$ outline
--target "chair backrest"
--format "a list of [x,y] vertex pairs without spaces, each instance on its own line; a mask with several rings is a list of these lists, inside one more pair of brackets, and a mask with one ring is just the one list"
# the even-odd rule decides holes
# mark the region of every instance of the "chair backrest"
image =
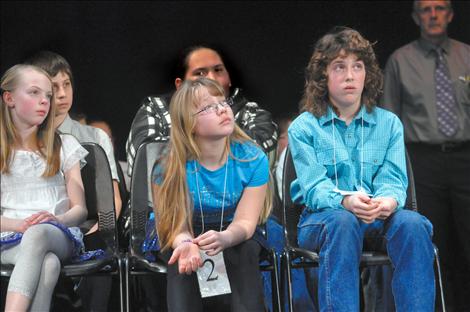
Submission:
[[153,207],[153,203],[151,185],[151,179],[153,167],[155,163],[163,154],[167,146],[168,142],[151,141],[143,143],[139,148],[135,157],[131,180],[130,201],[130,218],[131,222],[130,243],[130,248],[134,254],[142,254],[141,250],[141,246],[145,238],[145,230],[149,213]]
[[87,220],[98,220],[98,229],[102,238],[108,246],[117,247],[116,220],[114,205],[114,194],[111,171],[106,154],[102,147],[94,143],[82,143],[82,145],[89,153],[86,157],[86,165],[82,168],[81,173],[84,186],[85,196],[88,213]]
[[294,165],[291,153],[289,147],[287,147],[286,154],[284,161],[283,175],[282,180],[282,201],[283,213],[282,220],[284,228],[285,240],[290,246],[297,247],[297,226],[301,212],[302,212],[303,206],[293,202],[291,197],[290,188],[291,183],[296,179],[296,174]]
[[121,199],[123,206],[127,203],[129,195],[129,192],[127,191],[127,187],[125,179],[124,173],[121,166],[119,161],[117,159],[116,162],[116,167],[119,180],[119,182],[118,186]]
[[[282,202],[283,212],[283,222],[286,241],[290,246],[297,247],[297,226],[303,207],[302,205],[296,204],[292,201],[290,190],[291,183],[296,179],[296,173],[291,153],[289,147],[287,147],[286,156],[285,158],[282,182],[282,190],[283,198]],[[417,204],[414,177],[410,159],[407,151],[405,149],[406,155],[406,164],[408,179],[407,197],[405,205],[405,209],[417,211]]]
[[405,204],[405,209],[409,209],[414,211],[418,211],[417,201],[416,194],[415,185],[415,181],[411,163],[407,150],[405,150],[406,162],[406,166],[408,179],[407,196]]

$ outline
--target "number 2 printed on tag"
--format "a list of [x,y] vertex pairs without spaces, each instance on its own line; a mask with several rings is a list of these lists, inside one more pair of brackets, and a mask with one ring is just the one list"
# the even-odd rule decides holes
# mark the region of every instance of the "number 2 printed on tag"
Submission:
[[203,262],[203,266],[198,269],[197,274],[199,286],[202,298],[214,296],[231,293],[231,290],[223,256],[223,252],[219,252],[216,256],[209,256],[203,251],[199,251]]

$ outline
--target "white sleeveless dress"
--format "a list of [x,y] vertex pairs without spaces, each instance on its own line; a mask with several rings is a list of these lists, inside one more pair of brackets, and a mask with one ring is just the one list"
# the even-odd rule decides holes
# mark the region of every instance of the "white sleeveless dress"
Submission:
[[[45,159],[37,152],[16,150],[11,162],[9,174],[1,174],[1,200],[0,204],[2,216],[14,219],[24,219],[40,211],[46,211],[54,215],[59,215],[67,212],[70,208],[70,202],[67,193],[64,173],[71,169],[77,162],[81,162],[81,168],[85,163],[84,158],[88,153],[78,142],[72,135],[61,135],[62,144],[60,157],[61,161],[60,169],[56,175],[51,177],[42,177],[46,164]],[[70,227],[69,230],[77,241],[83,246],[83,235],[78,227]],[[5,237],[12,234],[12,232],[2,232],[0,236]]]

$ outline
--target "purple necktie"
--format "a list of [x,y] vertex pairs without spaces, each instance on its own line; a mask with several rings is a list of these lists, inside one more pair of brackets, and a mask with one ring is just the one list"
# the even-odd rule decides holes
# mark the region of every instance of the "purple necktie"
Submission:
[[458,122],[457,110],[454,96],[454,92],[448,69],[444,58],[442,49],[439,48],[435,50],[437,55],[436,61],[435,78],[437,110],[437,121],[439,130],[446,136],[450,137],[456,134],[459,127]]

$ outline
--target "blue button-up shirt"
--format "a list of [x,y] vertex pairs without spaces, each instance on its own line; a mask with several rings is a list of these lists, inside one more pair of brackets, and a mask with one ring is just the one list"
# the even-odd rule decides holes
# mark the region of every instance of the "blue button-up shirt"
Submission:
[[380,108],[376,108],[369,114],[363,106],[349,125],[339,118],[333,110],[329,107],[326,114],[318,118],[306,111],[293,121],[288,130],[289,144],[293,159],[297,177],[291,185],[291,194],[294,201],[304,205],[312,212],[330,209],[345,209],[342,205],[343,196],[334,190],[336,186],[335,169],[335,161],[338,189],[350,191],[360,190],[361,185],[367,194],[371,194],[375,197],[393,197],[398,203],[397,209],[403,208],[406,200],[407,178],[403,126],[396,115]]

